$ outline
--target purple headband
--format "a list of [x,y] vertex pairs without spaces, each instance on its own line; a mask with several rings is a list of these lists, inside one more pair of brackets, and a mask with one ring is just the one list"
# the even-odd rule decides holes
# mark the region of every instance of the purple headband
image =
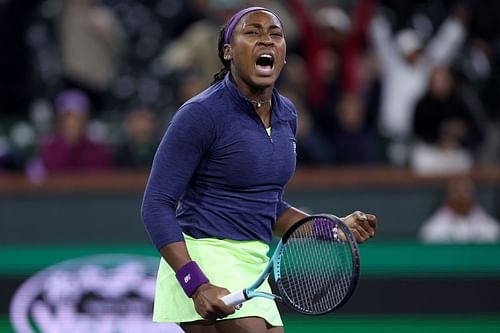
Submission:
[[241,10],[232,16],[227,25],[224,34],[224,42],[225,44],[229,44],[234,29],[242,17],[247,14],[254,11],[258,11],[261,10],[266,11],[274,15],[279,19],[279,18],[275,13],[268,9],[263,7],[249,7]]

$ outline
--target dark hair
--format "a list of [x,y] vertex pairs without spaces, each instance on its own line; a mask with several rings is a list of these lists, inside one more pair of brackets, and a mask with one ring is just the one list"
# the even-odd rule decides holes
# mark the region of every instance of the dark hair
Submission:
[[225,75],[230,72],[230,60],[228,60],[224,59],[224,35],[226,27],[226,25],[225,25],[220,29],[218,37],[218,56],[220,60],[223,65],[223,67],[220,71],[213,75],[213,82],[210,84],[212,85],[224,79]]

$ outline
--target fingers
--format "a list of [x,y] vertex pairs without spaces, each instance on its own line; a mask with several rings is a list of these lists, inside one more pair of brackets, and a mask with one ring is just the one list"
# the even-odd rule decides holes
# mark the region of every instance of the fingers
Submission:
[[196,311],[205,319],[210,320],[215,320],[219,318],[223,318],[229,315],[234,313],[236,311],[236,307],[231,307],[226,305],[220,298],[230,293],[227,289],[207,284],[207,287],[201,288],[201,286],[193,296],[193,300]]
[[361,224],[357,224],[352,228],[351,229],[355,237],[358,242],[359,243],[363,242],[367,240],[372,237],[372,234],[364,228]]
[[367,219],[367,215],[364,213],[360,211],[356,211],[354,214],[358,220],[365,220]]
[[370,233],[372,237],[373,235],[374,237],[377,227],[377,220],[375,215],[370,214],[366,214],[367,219],[363,225],[366,231]]
[[214,320],[220,318],[224,318],[231,314],[235,313],[236,309],[235,307],[229,307],[225,305],[223,301],[220,301],[215,304],[211,304],[210,306],[206,308],[206,315],[205,319]]
[[[370,218],[366,215],[364,220],[359,220],[359,222],[358,224],[363,230],[364,231],[370,235],[370,237],[374,236],[375,235],[376,227],[376,219]],[[373,214],[372,217],[374,217]]]
[[215,320],[220,318],[224,318],[231,314],[232,314],[236,311],[236,307],[229,307],[224,304],[223,305],[223,301],[222,304],[212,304],[199,307],[200,306],[196,307],[197,311],[204,319],[211,320]]
[[371,214],[367,214],[360,211],[356,211],[345,218],[345,222],[350,228],[358,243],[361,243],[369,239],[375,235],[377,225],[376,220],[376,216]]
[[210,320],[214,320],[227,317],[229,315],[235,312],[235,309],[231,310],[231,312],[227,312],[223,311],[217,307],[212,307],[205,310],[206,311],[199,314],[205,319]]
[[366,214],[367,220],[369,224],[372,228],[376,230],[377,226],[377,219],[375,215],[370,214]]
[[239,307],[233,306],[229,306],[224,303],[221,298],[226,295],[230,293],[229,292],[228,290],[226,294],[220,295],[219,300],[216,305],[217,311],[221,312],[224,316],[224,317],[231,314],[235,313],[235,311],[239,309]]

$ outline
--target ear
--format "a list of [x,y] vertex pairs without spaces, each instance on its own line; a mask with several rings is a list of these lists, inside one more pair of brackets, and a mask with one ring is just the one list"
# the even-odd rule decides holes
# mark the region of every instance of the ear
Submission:
[[230,61],[232,58],[232,49],[230,44],[225,44],[223,49],[224,53],[224,60],[226,60]]

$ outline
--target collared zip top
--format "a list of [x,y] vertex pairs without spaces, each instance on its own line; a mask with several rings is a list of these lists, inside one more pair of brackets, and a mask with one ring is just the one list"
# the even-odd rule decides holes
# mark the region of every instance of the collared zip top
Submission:
[[[271,125],[272,135],[268,135],[264,125],[249,102],[245,99],[231,81],[228,74],[224,80],[215,84],[185,103],[174,116],[159,146],[155,157],[142,204],[142,218],[149,235],[156,247],[160,248],[170,243],[183,240],[182,232],[196,238],[214,238],[240,240],[259,240],[269,244],[272,240],[272,228],[278,216],[290,206],[282,199],[283,189],[294,173],[296,164],[295,142],[296,124],[296,112],[292,103],[275,90],[272,95]],[[264,128],[266,138],[261,134]]]

